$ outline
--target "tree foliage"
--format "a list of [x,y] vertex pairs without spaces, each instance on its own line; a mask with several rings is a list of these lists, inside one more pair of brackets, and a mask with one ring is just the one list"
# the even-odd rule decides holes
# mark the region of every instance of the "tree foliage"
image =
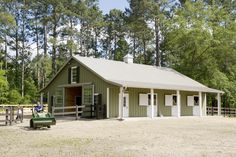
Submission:
[[73,55],[77,54],[84,56],[102,57],[108,59],[121,61],[127,53],[132,54],[136,63],[171,67],[188,76],[210,87],[220,89],[225,91],[223,102],[225,106],[236,106],[236,28],[236,1],[232,0],[225,1],[219,0],[164,0],[160,1],[154,0],[128,0],[130,6],[124,11],[116,9],[112,9],[109,13],[104,15],[98,6],[98,0],[48,0],[40,1],[34,0],[30,1],[26,0],[0,0],[0,56],[2,64],[0,75],[0,103],[13,103],[32,102],[37,99],[39,89],[43,88],[46,84],[55,74],[66,60]]

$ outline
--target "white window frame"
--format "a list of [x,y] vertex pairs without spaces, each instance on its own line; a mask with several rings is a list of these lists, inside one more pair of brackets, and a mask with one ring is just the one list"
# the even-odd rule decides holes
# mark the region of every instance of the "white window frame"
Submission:
[[76,78],[78,74],[77,73],[77,66],[73,66],[75,67],[71,67],[71,83],[77,83],[77,81],[73,81],[73,71],[75,68],[76,72]]

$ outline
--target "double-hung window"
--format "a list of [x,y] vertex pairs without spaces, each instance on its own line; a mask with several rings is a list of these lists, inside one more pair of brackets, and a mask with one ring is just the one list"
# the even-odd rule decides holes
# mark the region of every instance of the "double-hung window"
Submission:
[[71,70],[71,83],[77,83],[77,74],[78,76],[77,71],[77,67],[72,67]]

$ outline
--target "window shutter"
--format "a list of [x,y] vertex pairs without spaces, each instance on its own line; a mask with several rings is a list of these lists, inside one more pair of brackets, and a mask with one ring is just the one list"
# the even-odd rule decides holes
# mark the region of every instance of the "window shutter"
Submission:
[[68,84],[71,84],[71,67],[69,67],[68,70]]
[[80,81],[80,67],[78,65],[77,69],[77,73],[76,78],[77,83],[81,82]]

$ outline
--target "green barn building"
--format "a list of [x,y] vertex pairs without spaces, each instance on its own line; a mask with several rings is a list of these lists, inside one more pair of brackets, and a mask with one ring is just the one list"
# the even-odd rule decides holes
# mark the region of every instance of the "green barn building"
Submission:
[[129,54],[124,57],[124,62],[110,60],[75,56],[71,57],[51,80],[41,91],[41,100],[44,95],[47,99],[50,111],[52,110],[52,106],[58,107],[62,107],[80,105],[94,105],[97,100],[102,105],[106,107],[106,118],[148,117],[169,116],[181,117],[179,116],[205,116],[207,103],[206,99],[207,93],[214,93],[217,95],[218,103],[218,111],[220,110],[221,96],[224,92],[216,89],[209,88],[198,82],[172,69],[168,68],[145,65],[133,63],[133,58]]

